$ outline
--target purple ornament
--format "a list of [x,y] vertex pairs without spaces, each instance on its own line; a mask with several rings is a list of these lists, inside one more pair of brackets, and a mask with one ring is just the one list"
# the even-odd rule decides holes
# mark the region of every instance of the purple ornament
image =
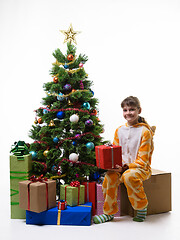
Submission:
[[80,140],[81,136],[80,134],[76,134],[75,137],[77,140]]
[[88,120],[86,120],[85,123],[86,126],[92,126],[93,125],[93,121],[90,119]]
[[63,88],[64,88],[64,90],[68,91],[72,89],[70,88],[72,88],[70,84],[66,84]]

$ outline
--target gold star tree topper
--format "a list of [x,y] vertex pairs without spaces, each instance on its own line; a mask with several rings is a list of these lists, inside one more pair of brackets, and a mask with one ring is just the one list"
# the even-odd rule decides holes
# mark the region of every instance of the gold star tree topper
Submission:
[[76,44],[77,44],[75,37],[75,36],[81,32],[77,31],[74,31],[71,23],[70,26],[68,30],[67,31],[65,30],[60,30],[60,32],[62,32],[65,36],[64,44],[66,42],[70,42],[71,45],[72,41]]

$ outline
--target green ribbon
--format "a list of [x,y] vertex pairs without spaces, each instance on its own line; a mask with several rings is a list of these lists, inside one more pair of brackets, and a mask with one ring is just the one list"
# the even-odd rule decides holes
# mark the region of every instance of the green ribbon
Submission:
[[[24,180],[28,180],[28,176],[12,176],[10,175],[10,179],[15,179]],[[14,171],[10,171],[10,174],[24,174],[28,174],[28,172]],[[15,195],[19,194],[19,191],[14,189],[10,189],[10,191],[14,192],[10,194],[11,197]],[[19,202],[12,202],[11,200],[11,205],[19,205]]]

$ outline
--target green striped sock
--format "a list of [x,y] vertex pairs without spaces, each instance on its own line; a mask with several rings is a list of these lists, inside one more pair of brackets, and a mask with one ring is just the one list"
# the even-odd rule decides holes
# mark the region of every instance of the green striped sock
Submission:
[[109,221],[111,221],[114,217],[114,215],[109,215],[103,214],[101,215],[97,215],[93,217],[93,222],[96,224],[103,223]]
[[147,207],[142,210],[137,210],[137,214],[136,217],[133,218],[133,221],[139,222],[143,222],[145,220],[147,213]]

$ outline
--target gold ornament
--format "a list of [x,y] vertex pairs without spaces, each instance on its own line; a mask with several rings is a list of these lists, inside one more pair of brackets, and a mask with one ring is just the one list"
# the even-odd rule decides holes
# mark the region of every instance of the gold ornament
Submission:
[[60,30],[60,32],[62,32],[65,36],[64,44],[66,42],[70,42],[71,45],[72,41],[76,44],[77,44],[75,37],[75,36],[81,32],[77,31],[74,31],[71,23],[70,26],[68,30],[67,31],[63,30]]
[[46,158],[49,151],[47,150],[46,149],[43,153],[43,154]]
[[72,104],[70,100],[68,100],[68,105],[71,106],[73,105],[73,102]]
[[50,127],[54,127],[55,125],[53,120],[51,120],[49,124]]

